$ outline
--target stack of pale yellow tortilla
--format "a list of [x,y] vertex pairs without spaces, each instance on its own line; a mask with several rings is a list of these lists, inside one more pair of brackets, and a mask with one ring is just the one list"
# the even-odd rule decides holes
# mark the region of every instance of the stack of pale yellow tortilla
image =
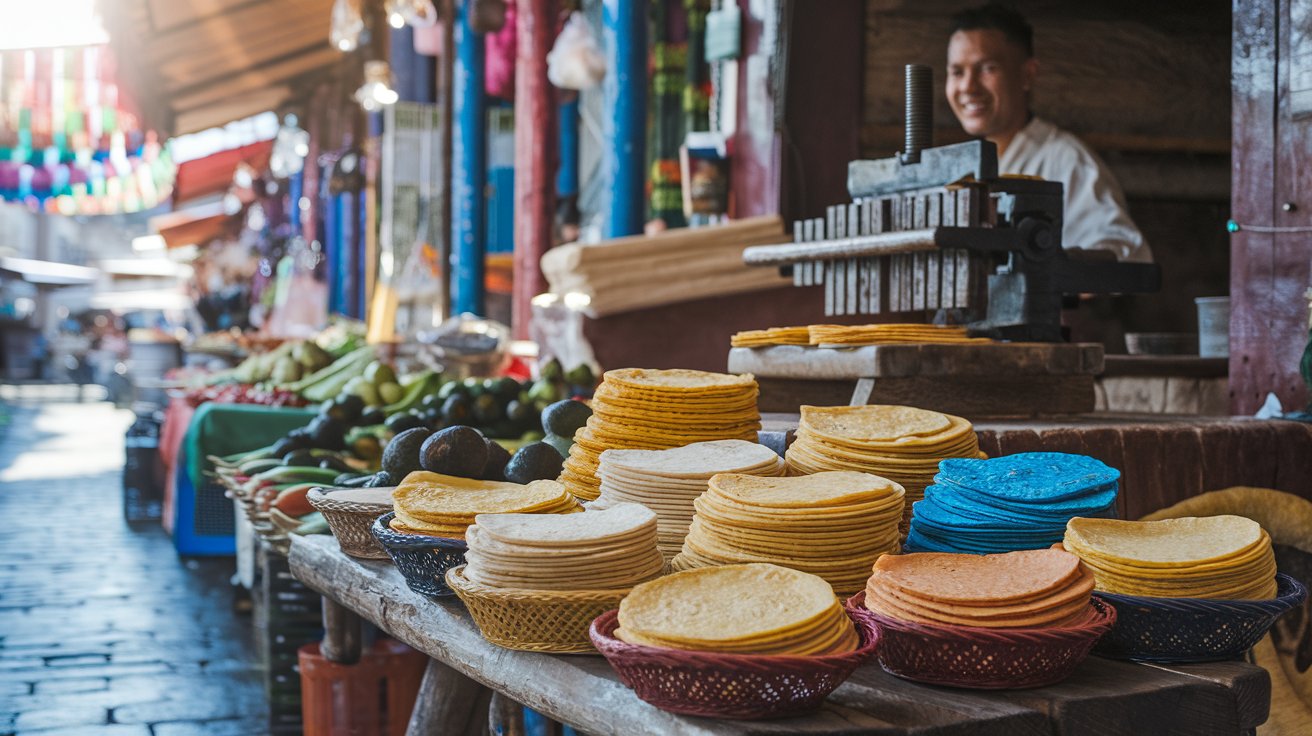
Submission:
[[767,476],[784,475],[784,460],[766,446],[743,440],[717,440],[664,450],[608,450],[601,454],[599,474],[601,487],[600,504],[631,502],[643,504],[658,514],[659,547],[667,559],[674,557],[681,549],[693,517],[695,499],[706,491],[709,479],[717,473],[738,473]]
[[606,372],[590,403],[594,413],[577,432],[559,480],[578,498],[594,500],[600,495],[599,456],[608,449],[666,449],[698,442],[726,439],[755,440],[761,424],[756,402],[758,387],[753,377],[685,370],[621,369]]
[[810,345],[810,326],[793,326],[791,327],[773,327],[760,330],[753,330],[741,331],[731,336],[731,347],[760,347],[774,345]]
[[743,654],[798,655],[828,654],[854,651],[859,645],[858,634],[829,585],[823,579],[809,574],[769,564],[747,564],[696,569],[672,574],[637,586],[619,604],[617,638],[630,643],[667,648]]
[[843,407],[825,407],[803,406],[795,441],[787,448],[786,457],[790,474],[800,475],[832,470],[850,470],[870,473],[896,482],[906,489],[902,532],[905,536],[914,503],[923,497],[925,488],[932,482],[940,461],[946,458],[983,458],[972,424],[962,418],[912,407],[891,405],[868,405]]
[[866,587],[865,607],[884,616],[920,623],[997,628],[1060,627],[1080,624],[1093,616],[1089,597],[1094,588],[1094,575],[1077,557],[1056,548],[987,555],[944,553],[924,553],[880,557]]
[[904,491],[899,484],[870,474],[851,472],[828,472],[802,477],[763,477],[724,473],[710,478],[707,491],[695,501],[696,514],[680,554],[671,562],[674,570],[740,563],[770,563],[818,575],[830,583],[838,594],[853,593],[863,588],[872,565],[881,555],[897,552]]
[[640,505],[625,503],[603,510],[590,510],[584,513],[563,515],[522,514],[480,514],[467,532],[464,577],[473,582],[502,589],[569,591],[591,591],[625,589],[661,574],[664,562],[656,547],[656,514]]
[[1258,523],[1240,516],[1224,515],[1205,517],[1187,517],[1155,521],[1126,521],[1109,519],[1071,518],[1063,543],[1065,549],[1079,556],[1093,571],[1100,591],[1138,596],[1225,599],[1270,599],[1277,594],[1276,565],[1269,535]]
[[422,471],[410,473],[393,492],[395,515],[389,525],[397,532],[461,539],[478,514],[489,513],[523,513],[546,514],[574,513],[582,510],[575,498],[568,493],[563,485],[554,481],[535,481],[526,485],[504,482],[477,480]]

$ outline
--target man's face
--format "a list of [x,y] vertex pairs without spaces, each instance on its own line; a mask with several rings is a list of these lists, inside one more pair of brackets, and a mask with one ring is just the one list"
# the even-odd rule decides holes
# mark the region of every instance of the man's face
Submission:
[[1028,92],[1033,83],[1037,70],[1037,61],[1026,57],[1022,49],[1008,41],[1001,31],[988,29],[959,31],[952,35],[948,49],[948,71],[946,94],[951,108],[967,133],[984,138],[1004,137],[1008,138],[1025,125],[1028,111]]

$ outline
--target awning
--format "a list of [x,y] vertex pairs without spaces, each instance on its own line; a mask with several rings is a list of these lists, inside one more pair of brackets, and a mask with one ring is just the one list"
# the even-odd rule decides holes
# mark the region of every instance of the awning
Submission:
[[136,290],[98,292],[90,298],[91,307],[119,312],[143,310],[176,311],[183,311],[192,307],[192,300],[179,290],[153,289]]
[[224,193],[232,183],[234,173],[240,164],[245,163],[259,173],[267,168],[273,144],[272,140],[254,143],[223,151],[198,159],[178,164],[173,196],[175,207],[181,203],[211,195]]
[[131,72],[127,80],[149,114],[171,118],[154,123],[175,135],[199,131],[268,110],[276,109],[290,98],[298,82],[325,71],[343,56],[330,45],[328,37],[332,0],[212,0],[185,3],[174,0],[107,0],[105,19],[114,47]]
[[164,239],[166,246],[171,248],[189,245],[202,245],[225,234],[233,217],[225,211],[221,202],[195,206],[151,218],[148,225]]
[[68,286],[93,284],[101,273],[97,269],[42,260],[8,257],[2,257],[0,261],[0,271],[15,275],[30,283],[41,286]]

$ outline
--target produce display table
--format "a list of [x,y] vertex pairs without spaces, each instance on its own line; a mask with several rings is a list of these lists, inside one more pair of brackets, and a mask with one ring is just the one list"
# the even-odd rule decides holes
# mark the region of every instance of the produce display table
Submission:
[[506,650],[485,641],[458,599],[435,601],[411,592],[391,562],[357,560],[342,554],[331,536],[292,537],[289,565],[294,576],[325,597],[326,649],[338,651],[359,647],[355,613],[432,658],[407,733],[483,733],[487,722],[487,696],[478,683],[587,734],[610,734],[957,734],[1015,736],[1022,734],[1102,735],[1116,733],[1234,734],[1248,732],[1267,719],[1271,684],[1266,670],[1240,661],[1172,666],[1135,664],[1090,657],[1067,681],[1051,687],[1011,691],[976,691],[921,685],[893,678],[874,663],[866,664],[833,693],[820,711],[807,717],[768,721],[735,721],[677,716],[643,703],[626,687],[600,655],[549,655]]

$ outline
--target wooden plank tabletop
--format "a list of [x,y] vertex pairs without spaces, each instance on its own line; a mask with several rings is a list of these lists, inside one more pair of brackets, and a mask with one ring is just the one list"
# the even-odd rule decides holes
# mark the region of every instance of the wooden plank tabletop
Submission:
[[664,712],[639,700],[619,679],[601,655],[549,655],[508,650],[486,642],[457,598],[435,601],[411,592],[391,562],[358,560],[344,555],[330,535],[292,538],[290,564],[293,574],[308,586],[362,615],[396,638],[521,703],[588,734],[654,735],[849,734],[1015,736],[1046,734],[1103,736],[1119,733],[1235,734],[1249,731],[1267,719],[1271,684],[1265,669],[1240,662],[1179,666],[1149,666],[1090,657],[1067,681],[1051,687],[1017,691],[977,691],[922,685],[893,678],[875,664],[866,664],[833,693],[818,713],[805,717],[768,721],[732,721],[680,716]]

